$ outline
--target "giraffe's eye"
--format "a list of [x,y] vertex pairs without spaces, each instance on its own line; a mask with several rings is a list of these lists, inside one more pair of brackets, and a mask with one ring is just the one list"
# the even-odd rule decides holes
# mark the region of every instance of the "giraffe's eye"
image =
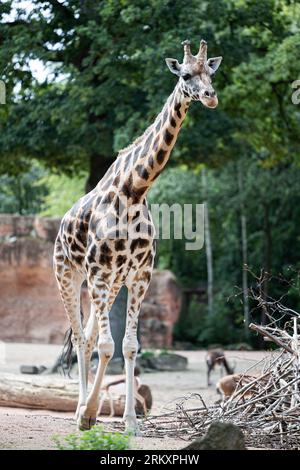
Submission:
[[190,79],[191,77],[191,75],[189,74],[184,74],[186,75],[182,75],[184,76],[182,77],[185,81]]

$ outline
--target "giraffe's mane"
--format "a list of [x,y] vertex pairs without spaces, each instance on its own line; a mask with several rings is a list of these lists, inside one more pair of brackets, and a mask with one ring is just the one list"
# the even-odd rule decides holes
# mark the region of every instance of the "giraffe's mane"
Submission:
[[129,145],[125,147],[118,152],[117,157],[124,155],[124,154],[133,149],[139,144],[146,138],[153,128],[158,119],[160,119],[160,118],[163,113],[165,108],[168,104],[172,97],[174,93],[176,93],[177,86],[176,86],[172,93],[168,98],[162,110],[156,118],[154,122],[146,129],[142,135],[138,137]]
[[119,151],[117,157],[123,155],[129,151],[133,149],[145,139],[149,134],[153,127],[154,123],[152,123],[144,132],[141,136],[137,137],[133,142]]

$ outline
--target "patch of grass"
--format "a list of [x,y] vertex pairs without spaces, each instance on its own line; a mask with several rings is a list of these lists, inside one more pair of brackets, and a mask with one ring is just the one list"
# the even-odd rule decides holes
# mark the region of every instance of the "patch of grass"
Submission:
[[159,352],[159,356],[170,355],[172,355],[169,350],[164,348],[165,349],[160,350]]
[[95,425],[90,430],[81,432],[80,434],[73,434],[73,433],[63,437],[59,436],[53,436],[52,440],[55,442],[56,447],[60,450],[125,450],[129,449],[129,442],[130,434],[123,434],[116,432],[106,432],[103,427],[99,425]]
[[141,356],[142,359],[145,359],[157,357],[165,355],[169,355],[172,354],[168,349],[164,348],[165,349],[157,350],[146,350],[142,351]]
[[0,450],[7,450],[14,449],[13,444],[9,443],[0,443]]
[[153,351],[145,350],[146,351],[142,351],[141,356],[142,359],[146,359],[155,357],[155,353]]

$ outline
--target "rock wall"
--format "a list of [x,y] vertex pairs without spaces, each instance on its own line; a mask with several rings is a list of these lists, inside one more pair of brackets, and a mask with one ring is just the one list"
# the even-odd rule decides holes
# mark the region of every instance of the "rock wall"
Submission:
[[176,280],[174,275],[169,270],[159,271],[155,270],[148,291],[141,308],[140,319],[140,335],[143,348],[148,347],[155,346],[159,348],[171,347],[173,340],[173,327],[179,317],[181,308],[182,298],[181,291]]
[[[53,245],[59,226],[60,220],[52,218],[39,218],[31,216],[0,215],[0,272],[1,276],[0,289],[0,340],[49,343],[62,343],[65,332],[69,326],[59,294],[52,268],[52,259]],[[181,292],[172,273],[168,271],[155,271],[148,293],[142,306],[140,317],[140,339],[143,347],[155,347],[162,348],[171,346],[173,325],[177,321],[181,306]],[[88,307],[87,293],[83,289],[83,299],[86,311]]]

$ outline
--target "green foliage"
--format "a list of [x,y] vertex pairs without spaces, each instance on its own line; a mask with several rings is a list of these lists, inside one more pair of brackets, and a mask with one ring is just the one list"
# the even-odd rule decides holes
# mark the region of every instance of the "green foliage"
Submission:
[[207,310],[206,302],[201,303],[194,298],[193,297],[188,305],[185,301],[184,303],[179,321],[176,324],[174,330],[174,336],[175,340],[180,341],[187,341],[194,344],[199,344],[200,335],[203,330],[203,326]]
[[[210,56],[223,55],[224,60],[214,82],[220,97],[220,106],[214,111],[205,109],[199,104],[193,105],[172,156],[172,162],[197,167],[200,161],[217,167],[232,159],[237,158],[246,145],[263,155],[268,163],[285,158],[299,159],[299,113],[296,106],[291,103],[291,82],[299,78],[300,68],[296,57],[300,41],[299,25],[300,3],[287,0],[211,0],[207,2],[176,0],[132,0],[101,2],[70,0],[64,3],[45,0],[33,0],[31,11],[18,10],[13,21],[8,21],[4,14],[10,12],[12,2],[8,1],[0,5],[0,18],[3,40],[0,51],[0,73],[7,86],[8,105],[0,107],[0,171],[7,173],[19,165],[20,157],[41,159],[47,166],[72,173],[82,169],[90,172],[90,182],[94,186],[119,148],[128,144],[148,126],[175,84],[164,63],[164,57],[173,56],[181,60],[182,54],[181,41],[188,37],[192,42],[193,51],[197,51],[200,35],[208,40]],[[33,76],[28,65],[31,59],[42,61],[47,67],[49,77],[40,84]],[[13,3],[22,7],[20,0]]]
[[[200,175],[183,167],[179,168],[168,168],[162,173],[149,193],[148,201],[152,204],[169,204],[171,207],[174,202],[183,206],[183,204],[199,204],[203,202]],[[183,286],[189,285],[205,275],[205,265],[203,255],[203,250],[199,251],[190,251],[185,249],[186,239],[173,239],[174,218],[172,215],[171,220],[171,238],[164,240],[158,239],[158,252],[157,261],[159,269],[171,269],[176,275]]]
[[167,349],[163,349],[159,350],[142,350],[141,355],[141,359],[148,359],[152,358],[166,355],[170,354],[169,350]]
[[[195,293],[183,306],[181,316],[175,328],[175,339],[179,341],[187,341],[206,346],[211,343],[227,344],[244,341],[243,306],[240,293],[242,282],[241,213],[241,201],[244,205],[244,214],[247,220],[248,264],[252,271],[258,273],[262,267],[268,271],[291,280],[299,270],[298,253],[300,249],[300,239],[296,222],[300,217],[300,191],[298,183],[300,176],[300,168],[294,164],[279,164],[273,168],[265,168],[260,158],[254,155],[239,159],[239,163],[231,162],[221,168],[209,171],[207,175],[208,185],[207,197],[208,201],[212,243],[214,278],[214,313],[211,317],[207,314],[206,283],[206,267],[205,250],[190,252],[184,249],[185,240],[158,240],[158,268],[170,268],[176,275],[185,292],[191,288],[198,288],[205,293],[200,298]],[[150,193],[151,202],[195,202],[202,203],[201,177],[190,170],[178,169],[165,169]],[[285,283],[278,283],[270,286],[269,294],[275,298],[288,293],[286,299],[291,308],[299,309],[299,283],[295,282],[288,290]],[[255,309],[256,305],[250,301],[251,321],[260,321],[261,311]],[[239,193],[238,182],[238,164],[243,174],[243,192]],[[255,281],[249,274],[249,287]]]
[[97,425],[88,430],[78,434],[70,434],[62,438],[59,436],[54,436],[53,440],[59,450],[127,450],[129,447],[129,435],[123,434],[116,432],[105,432],[103,426]]
[[12,175],[0,175],[0,184],[1,188],[0,197],[0,213],[15,213],[23,215],[30,214],[37,214],[41,216],[49,216],[62,217],[79,198],[84,195],[84,190],[86,175],[82,172],[72,177],[64,174],[55,174],[50,172],[34,161],[31,166],[26,166],[24,170]]
[[62,217],[79,198],[84,195],[85,175],[70,177],[66,175],[47,174],[46,176],[39,181],[39,184],[48,188],[48,194],[43,199],[43,205],[40,212],[40,216],[53,216]]
[[0,194],[0,213],[15,213],[24,215],[29,214],[34,214],[39,213],[43,204],[43,201],[47,194],[47,184],[41,182],[45,172],[40,166],[36,165],[23,172],[11,175],[6,174],[0,175],[0,185],[1,189]]
[[150,351],[146,350],[142,350],[141,357],[143,359],[153,358],[155,355],[153,351],[152,350]]
[[173,355],[172,354],[171,352],[170,354],[170,351],[166,348],[163,349],[159,351],[159,356]]

